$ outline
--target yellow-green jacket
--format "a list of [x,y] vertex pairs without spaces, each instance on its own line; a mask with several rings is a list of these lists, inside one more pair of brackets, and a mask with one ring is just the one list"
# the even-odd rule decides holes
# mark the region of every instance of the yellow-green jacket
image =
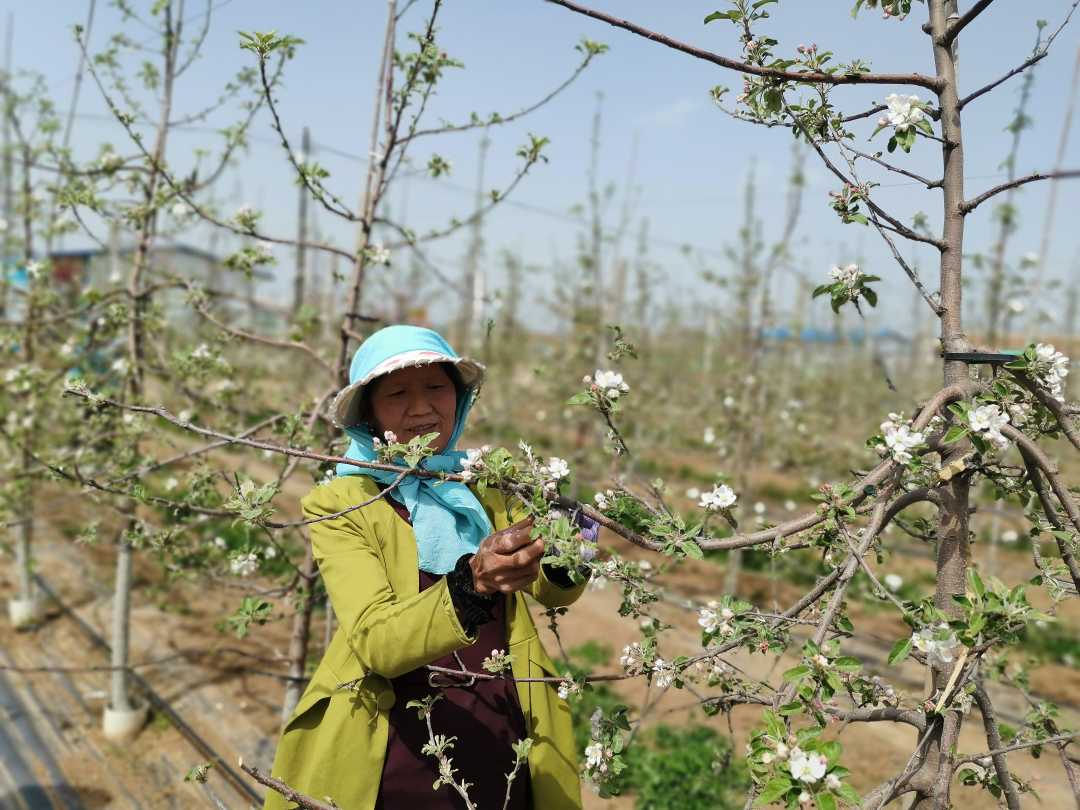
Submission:
[[[329,796],[344,810],[371,810],[375,804],[386,750],[389,712],[396,698],[389,680],[470,644],[454,609],[445,580],[419,593],[417,549],[413,531],[382,498],[363,507],[310,526],[314,555],[340,625],[280,739],[271,775],[319,801]],[[569,708],[551,683],[516,682],[527,729],[534,742],[528,759],[533,810],[571,810],[582,807]],[[507,636],[513,674],[517,679],[558,675],[540,642],[522,592],[507,597]],[[315,488],[301,502],[308,518],[321,517],[377,497],[379,487],[369,476],[349,475]],[[566,606],[579,598],[584,586],[562,589],[540,574],[529,593],[545,607]],[[480,499],[497,531],[512,523],[503,493],[489,489]],[[296,806],[270,790],[263,810],[282,810]],[[458,740],[457,747],[469,746],[469,740]],[[504,779],[502,773],[491,773],[489,778]],[[353,689],[338,687],[353,682]]]

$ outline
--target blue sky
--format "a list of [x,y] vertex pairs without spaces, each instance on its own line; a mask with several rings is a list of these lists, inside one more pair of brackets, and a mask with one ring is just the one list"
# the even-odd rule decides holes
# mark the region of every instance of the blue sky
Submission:
[[[513,198],[488,219],[485,233],[492,284],[498,287],[497,253],[507,248],[544,267],[573,260],[579,228],[570,211],[585,200],[590,128],[598,93],[604,93],[600,176],[620,188],[608,218],[614,228],[633,146],[637,144],[635,184],[641,189],[636,216],[650,218],[651,254],[666,267],[666,295],[684,298],[721,294],[706,287],[678,249],[683,243],[699,246],[717,271],[728,269],[720,251],[734,239],[742,218],[742,184],[753,167],[766,240],[779,231],[791,148],[790,135],[730,120],[711,105],[707,90],[719,83],[738,88],[739,76],[538,0],[451,0],[445,4],[441,42],[467,69],[452,74],[441,88],[431,119],[461,120],[471,112],[510,112],[547,93],[571,71],[578,57],[573,48],[583,35],[611,46],[571,89],[525,121],[492,130],[485,186],[498,188],[515,169],[514,151],[531,131],[551,138],[550,163],[532,172]],[[253,59],[238,47],[237,30],[277,30],[304,38],[278,98],[287,129],[298,140],[302,125],[311,127],[318,157],[334,173],[330,185],[347,202],[358,199],[364,164],[329,152],[366,155],[372,92],[385,4],[371,0],[350,3],[217,0],[204,58],[184,78],[177,95],[181,111],[194,111],[214,98],[225,79]],[[926,11],[921,4],[906,23],[887,22],[873,12],[850,18],[851,0],[784,0],[761,29],[780,41],[779,54],[814,41],[842,61],[861,56],[880,72],[933,72],[927,38],[918,30]],[[812,279],[824,279],[831,264],[862,255],[867,271],[885,276],[881,318],[901,329],[911,328],[911,289],[874,234],[856,225],[842,226],[827,206],[827,193],[835,184],[812,154],[806,159],[808,185],[794,253],[796,269]],[[1032,48],[1037,16],[1056,26],[1072,3],[1065,0],[1032,0],[1026,3],[998,3],[967,29],[960,45],[962,88],[972,90],[1022,61]],[[31,3],[2,0],[0,10],[15,17],[14,66],[42,72],[62,109],[69,103],[78,56],[70,28],[86,16],[83,0]],[[414,156],[421,163],[436,150],[456,167],[448,183],[415,178],[395,192],[391,204],[421,230],[470,211],[479,134],[469,132],[419,144]],[[263,207],[270,230],[289,235],[295,227],[296,193],[264,115],[254,124],[252,149],[222,184],[218,196],[230,207],[245,202]],[[1024,133],[1018,172],[1052,168],[1080,34],[1080,20],[1074,20],[1038,67],[1029,111],[1036,125]],[[704,14],[727,6],[723,0],[664,2],[595,0],[596,7],[729,56],[739,55],[736,28],[725,22],[702,26]],[[966,165],[969,196],[1000,181],[1009,135],[1005,132],[1021,82],[1015,78],[965,111]],[[124,150],[123,137],[91,83],[84,84],[73,146],[79,155],[92,156],[105,140]],[[1052,276],[1067,274],[1080,246],[1075,225],[1080,181],[1061,183],[1057,221],[1047,265]],[[894,175],[868,175],[883,184],[876,197],[906,222],[918,210],[940,218],[940,196]],[[1049,187],[1037,183],[1019,195],[1021,226],[1009,249],[1015,257],[1038,248]],[[990,205],[969,220],[967,250],[987,250],[994,236]],[[833,98],[846,111],[859,111],[894,88],[840,88]],[[170,159],[180,167],[213,136],[189,130],[173,139]],[[466,246],[455,238],[431,247],[431,256],[455,276]],[[100,3],[91,38],[97,50],[118,27],[116,12]],[[903,165],[929,174],[939,159],[937,145],[923,140]],[[320,216],[319,227],[347,246],[353,243],[352,228]],[[914,252],[931,287],[936,287],[934,257],[926,250]],[[1080,133],[1074,132],[1064,166],[1080,167]],[[406,31],[418,28],[427,2],[420,2],[403,22]],[[288,253],[279,250],[283,282],[292,274]],[[885,138],[867,144],[872,123],[860,135],[866,149],[882,149]],[[136,40],[149,40],[151,33],[135,24],[127,32]],[[196,18],[206,7],[188,0],[188,14]],[[812,309],[826,322],[827,305],[819,299]],[[553,284],[549,275],[532,280],[538,290]],[[207,126],[223,126],[230,118],[217,115]],[[544,326],[543,307],[534,323]]]

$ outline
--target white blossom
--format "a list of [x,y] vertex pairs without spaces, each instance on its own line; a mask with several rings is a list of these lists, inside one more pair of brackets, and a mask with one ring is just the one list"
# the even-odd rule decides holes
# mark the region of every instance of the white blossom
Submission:
[[796,747],[791,750],[789,762],[789,768],[792,776],[795,780],[813,784],[823,777],[827,769],[827,760],[824,755],[814,752],[805,752]]
[[223,549],[227,548],[227,541],[219,535],[213,538],[213,545],[219,549]]
[[1036,348],[1035,375],[1042,385],[1048,389],[1052,396],[1060,401],[1064,401],[1064,381],[1069,371],[1069,359],[1051,344],[1037,344]]
[[253,551],[236,555],[230,561],[230,570],[232,574],[245,577],[256,573],[258,569],[258,556]]
[[192,207],[185,202],[179,201],[172,206],[170,210],[171,215],[176,219],[181,220],[185,220],[190,217],[193,212]]
[[883,580],[886,587],[893,592],[898,592],[903,585],[903,578],[899,575],[894,573],[890,573],[885,575]]
[[607,772],[609,763],[613,756],[613,752],[610,748],[605,746],[601,742],[593,740],[585,749],[586,767],[589,771],[593,771],[602,774]]
[[177,488],[179,481],[174,477],[169,477],[164,483],[164,489],[167,491],[171,491]]
[[41,276],[45,268],[44,263],[36,261],[29,261],[26,265],[25,269],[30,279],[35,280]]
[[1024,312],[1026,308],[1026,306],[1024,302],[1018,299],[1010,299],[1007,303],[1007,307],[1010,312],[1014,314],[1020,314]]
[[570,469],[568,463],[563,459],[557,457],[553,457],[548,460],[548,463],[545,468],[546,473],[553,479],[557,481],[564,478],[570,474]]
[[849,289],[853,289],[864,276],[857,264],[848,264],[842,267],[838,265],[833,266],[830,272],[830,276],[834,281],[842,283]]
[[716,439],[716,435],[715,430],[711,427],[705,427],[703,435],[703,441],[706,445],[710,445],[714,443]]
[[736,406],[736,401],[734,397],[729,395],[724,398],[723,403],[724,407],[728,408],[732,408]]
[[367,256],[370,261],[375,264],[386,265],[390,263],[391,254],[390,250],[380,243],[373,243],[367,246]]
[[480,448],[470,448],[465,451],[466,457],[461,462],[462,471],[461,476],[465,481],[469,481],[475,476],[475,467],[481,463],[484,450]]
[[735,504],[737,497],[733,490],[727,485],[721,484],[715,486],[711,491],[703,493],[699,502],[699,507],[712,511],[729,508]]
[[938,623],[937,628],[925,627],[913,634],[913,642],[915,647],[922,652],[926,653],[933,663],[944,664],[951,663],[959,651],[960,643],[955,634],[951,631],[946,623]]
[[603,511],[609,508],[611,501],[614,497],[613,491],[609,489],[605,492],[597,492],[594,496],[594,502],[598,510]]
[[673,664],[661,658],[657,658],[653,664],[652,671],[655,676],[655,683],[658,688],[665,689],[671,686],[676,674],[676,671]]
[[629,391],[629,387],[625,382],[621,374],[612,370],[605,370],[597,369],[593,377],[593,384],[611,398],[616,399],[622,394]]
[[686,497],[692,500],[697,500],[701,495],[700,490],[696,487],[689,487],[685,493]]
[[1000,432],[1002,427],[1010,422],[1009,414],[1003,412],[997,404],[987,404],[975,408],[969,412],[969,425],[972,430],[978,433],[985,433],[987,438],[1000,449],[1008,446],[1008,439]]
[[920,432],[913,432],[908,424],[897,425],[892,417],[900,418],[895,414],[890,414],[890,419],[881,424],[886,448],[895,462],[905,464],[912,459],[912,450],[922,444],[924,440],[924,434]]
[[904,132],[924,119],[925,115],[918,96],[912,95],[907,96],[895,94],[890,94],[884,99],[888,107],[886,114],[887,122],[899,132]]
[[643,651],[639,642],[634,642],[623,648],[623,654],[620,658],[620,663],[627,675],[639,675],[644,674],[645,670],[644,656]]
[[570,696],[575,696],[581,693],[581,684],[571,679],[567,679],[560,682],[558,689],[558,695],[560,699],[567,700]]
[[1000,538],[1002,542],[1011,544],[1017,542],[1019,538],[1019,533],[1013,529],[1008,529],[1003,531]]

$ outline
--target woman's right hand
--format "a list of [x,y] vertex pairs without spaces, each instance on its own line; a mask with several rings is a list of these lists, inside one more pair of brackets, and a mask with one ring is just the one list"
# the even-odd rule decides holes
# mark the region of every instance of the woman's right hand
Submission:
[[482,595],[500,592],[507,593],[527,588],[539,574],[544,545],[542,538],[531,539],[529,535],[534,522],[530,518],[492,534],[483,540],[470,562],[473,574],[474,590]]

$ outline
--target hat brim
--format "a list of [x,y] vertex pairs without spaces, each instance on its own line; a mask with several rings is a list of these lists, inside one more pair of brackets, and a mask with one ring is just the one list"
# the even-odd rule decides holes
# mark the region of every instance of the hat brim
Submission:
[[331,405],[330,414],[335,426],[342,429],[359,424],[360,418],[359,410],[364,387],[377,378],[403,368],[423,366],[438,363],[448,363],[454,365],[458,371],[465,386],[475,391],[481,386],[486,372],[486,366],[470,358],[453,357],[434,351],[420,350],[407,352],[387,359],[378,365],[363,378],[352,383],[339,391]]

